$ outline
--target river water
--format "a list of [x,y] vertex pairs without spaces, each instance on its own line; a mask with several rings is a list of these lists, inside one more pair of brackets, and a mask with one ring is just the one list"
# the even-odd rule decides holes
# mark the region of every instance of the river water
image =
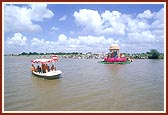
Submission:
[[56,64],[57,68],[63,72],[60,79],[50,80],[35,77],[30,71],[31,61],[35,57],[13,56],[5,56],[4,59],[4,98],[4,111],[70,111],[164,111],[164,60],[150,60],[146,59],[142,60],[134,60],[134,62],[130,64],[122,65],[104,64],[96,63],[101,60],[95,59],[65,59],[61,58]]

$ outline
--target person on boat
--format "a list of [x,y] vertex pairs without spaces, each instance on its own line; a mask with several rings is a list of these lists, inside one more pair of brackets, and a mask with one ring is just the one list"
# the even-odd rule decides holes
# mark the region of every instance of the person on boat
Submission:
[[36,71],[34,64],[33,63],[31,68],[32,72],[35,71]]
[[121,52],[119,57],[121,58],[123,56]]
[[108,53],[107,58],[110,58],[110,54],[109,55]]
[[41,68],[38,64],[37,68],[37,72],[41,73]]
[[43,73],[46,73],[46,66],[43,62],[42,65],[42,67],[41,68]]
[[50,68],[51,67],[47,66],[48,72],[50,72]]
[[111,58],[114,58],[114,52],[111,53]]
[[56,68],[54,65],[55,64],[52,64],[51,69],[52,71],[57,69]]
[[46,71],[49,72],[50,71],[50,67],[46,64]]
[[46,74],[48,71],[48,65],[46,63],[45,67],[46,65]]

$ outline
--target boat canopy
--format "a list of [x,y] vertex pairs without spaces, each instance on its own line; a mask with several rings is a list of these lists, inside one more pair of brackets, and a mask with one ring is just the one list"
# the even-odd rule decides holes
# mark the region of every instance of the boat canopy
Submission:
[[38,62],[43,63],[56,62],[58,61],[58,56],[54,55],[52,55],[52,59],[37,59],[30,61],[34,63],[40,63]]
[[51,59],[37,59],[30,61],[34,63],[40,63],[38,62],[43,63],[55,62],[59,60]]

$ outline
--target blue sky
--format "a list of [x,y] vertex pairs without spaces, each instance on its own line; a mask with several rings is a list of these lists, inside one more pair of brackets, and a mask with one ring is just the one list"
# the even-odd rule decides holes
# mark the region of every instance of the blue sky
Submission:
[[119,45],[121,52],[132,53],[140,53],[150,51],[150,49],[156,49],[161,52],[164,52],[164,4],[101,4],[60,4],[35,3],[31,4],[4,4],[4,46],[4,54],[12,53],[33,52],[39,52],[39,53],[47,51],[50,52],[80,52],[84,53],[89,52],[107,52],[110,45],[115,43]]

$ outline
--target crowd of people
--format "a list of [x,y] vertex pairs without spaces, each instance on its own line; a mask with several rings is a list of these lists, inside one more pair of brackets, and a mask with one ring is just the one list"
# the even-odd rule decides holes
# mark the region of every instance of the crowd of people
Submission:
[[41,68],[38,64],[37,69],[34,65],[33,63],[31,68],[32,72],[35,71],[35,72],[44,73],[52,71],[56,71],[56,68],[53,63],[50,69],[49,65],[42,63]]
[[119,55],[117,52],[113,52],[111,53],[107,53],[109,54],[105,57],[110,58],[121,58],[126,56],[121,53]]

